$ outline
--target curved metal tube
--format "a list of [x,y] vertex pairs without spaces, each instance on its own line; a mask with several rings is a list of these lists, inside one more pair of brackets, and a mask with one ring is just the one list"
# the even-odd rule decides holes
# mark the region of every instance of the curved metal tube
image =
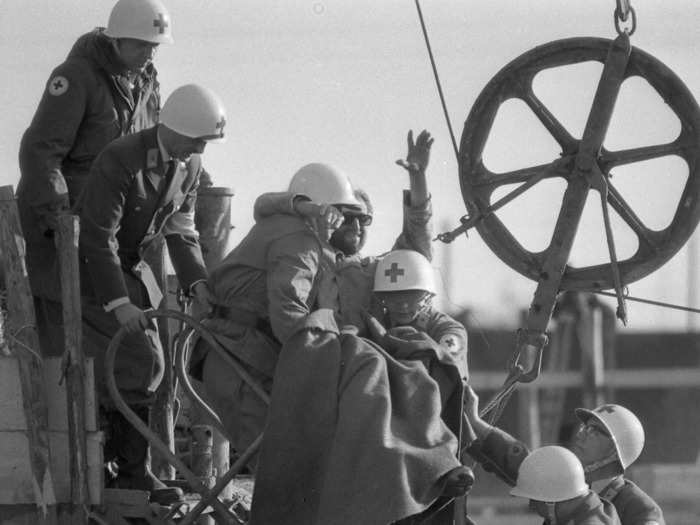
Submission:
[[[113,337],[108,347],[105,362],[105,369],[108,389],[116,407],[133,426],[173,465],[179,470],[194,490],[201,494],[204,499],[214,507],[215,511],[224,524],[238,525],[239,521],[218,497],[218,492],[209,489],[199,481],[197,477],[168,447],[136,414],[126,403],[119,392],[114,375],[114,364],[116,353],[122,340],[126,334],[124,329],[120,328]],[[161,317],[168,317],[177,319],[198,331],[214,348],[218,344],[211,335],[201,324],[185,314],[172,310],[161,310],[157,311],[147,311],[145,315],[148,320]]]
[[209,405],[201,398],[192,385],[189,379],[189,376],[186,371],[187,357],[187,347],[194,333],[193,329],[189,328],[186,334],[179,336],[175,346],[174,361],[176,374],[183,388],[184,392],[205,414],[209,419],[209,423],[230,440],[219,417]]

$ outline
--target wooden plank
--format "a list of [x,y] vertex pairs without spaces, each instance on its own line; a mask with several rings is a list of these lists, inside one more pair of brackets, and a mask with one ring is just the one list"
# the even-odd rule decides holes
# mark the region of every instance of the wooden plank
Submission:
[[[696,388],[700,385],[700,368],[663,367],[665,368],[626,369],[605,370],[605,386],[622,389],[677,388],[683,387]],[[562,388],[581,388],[582,381],[581,372],[577,371],[562,371],[560,372],[545,372],[536,380],[530,383],[518,385],[517,389]],[[495,390],[501,387],[506,376],[506,372],[473,372],[470,376],[470,385],[477,390]]]
[[0,356],[0,415],[0,431],[11,430],[21,430],[23,431],[27,429],[27,420],[25,416],[22,401],[22,387],[19,372],[19,364],[17,358]]
[[[30,449],[26,431],[0,431],[0,505],[10,505],[34,503],[34,479],[29,461]],[[55,473],[53,480],[53,487],[56,503],[67,503],[71,501],[71,485],[69,463],[69,438],[67,432],[48,432],[51,454],[51,471]],[[91,432],[86,434],[87,440],[87,475],[89,490],[87,496],[90,504],[99,504],[101,500],[101,489],[104,483],[103,479],[102,432]]]
[[[27,430],[27,421],[23,411],[21,383],[19,373],[19,364],[16,357],[0,356],[0,415],[0,431]],[[55,357],[43,359],[44,383],[48,408],[48,429],[52,431],[68,431],[68,426],[66,396],[66,382],[61,380],[62,373],[61,358]],[[95,393],[94,362],[93,358],[87,358],[85,362],[84,387],[86,393],[85,400],[85,410],[86,414],[85,427],[86,431],[97,431],[97,406]]]
[[698,502],[698,487],[700,487],[700,466],[693,464],[645,464],[632,466],[626,475],[641,486],[659,502],[692,502],[700,511],[700,502]]
[[33,301],[29,285],[25,261],[25,246],[19,221],[19,217],[12,186],[2,186],[0,190],[0,244],[3,255],[3,265],[5,272],[5,285],[8,295],[6,328],[10,350],[19,360],[19,373],[23,394],[22,398],[24,411],[29,427],[26,433],[28,439],[33,489],[33,500],[41,510],[37,514],[37,522],[48,523],[56,516],[49,512],[48,507],[56,502],[50,465],[47,405],[43,382],[43,374]]
[[[68,431],[68,410],[66,386],[67,382],[63,375],[62,358],[49,358],[44,360],[44,373],[49,412],[48,417],[49,430],[56,431]],[[84,426],[86,431],[97,431],[97,406],[94,373],[94,358],[86,358],[84,362],[83,371],[85,418]]]
[[87,518],[82,507],[88,502],[87,459],[87,444],[85,435],[86,421],[85,401],[86,397],[84,381],[84,355],[82,347],[82,323],[78,250],[79,230],[79,219],[75,216],[64,216],[59,218],[55,241],[57,250],[60,272],[66,365],[66,386],[67,422],[69,429],[69,454],[71,502],[74,506],[74,524],[87,524]]

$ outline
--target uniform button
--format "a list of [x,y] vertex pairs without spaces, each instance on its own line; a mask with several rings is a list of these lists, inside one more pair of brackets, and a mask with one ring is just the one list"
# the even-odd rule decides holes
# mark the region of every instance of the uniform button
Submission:
[[133,209],[136,211],[140,211],[141,209],[141,207],[139,206],[137,206]]

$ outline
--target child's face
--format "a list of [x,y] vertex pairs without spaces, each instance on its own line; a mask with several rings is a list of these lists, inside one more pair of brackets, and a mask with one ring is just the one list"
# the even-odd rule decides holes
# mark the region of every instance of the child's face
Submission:
[[379,299],[388,313],[392,327],[407,325],[411,323],[430,303],[432,295],[424,290],[404,290],[406,291],[386,292],[378,292]]

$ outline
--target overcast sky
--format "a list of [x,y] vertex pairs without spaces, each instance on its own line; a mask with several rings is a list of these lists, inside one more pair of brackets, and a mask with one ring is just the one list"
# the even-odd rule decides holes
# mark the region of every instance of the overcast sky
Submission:
[[[297,167],[315,161],[337,164],[372,195],[377,211],[366,253],[388,251],[401,226],[401,189],[407,186],[407,176],[393,161],[405,155],[406,130],[428,128],[435,137],[429,176],[437,230],[456,227],[466,210],[460,190],[457,165],[439,101],[413,0],[377,0],[273,1],[265,0],[172,0],[166,3],[172,16],[175,45],[160,47],[156,60],[164,96],[183,83],[198,82],[218,92],[228,108],[228,143],[208,146],[204,159],[216,185],[234,188],[232,242],[239,240],[252,224],[252,200],[263,191],[283,190]],[[576,36],[614,37],[613,15],[615,0],[504,0],[500,2],[425,0],[421,1],[457,142],[471,107],[482,88],[500,68],[524,52],[549,41]],[[30,121],[51,70],[63,60],[77,36],[107,22],[112,0],[0,0],[0,58],[3,75],[0,91],[3,109],[0,125],[0,185],[18,183],[17,153],[20,136]],[[536,285],[497,259],[474,231],[445,248],[437,245],[436,267],[442,282],[448,284],[442,294],[450,309],[470,306],[475,322],[485,325],[497,321],[515,323],[520,309],[528,306]],[[631,42],[671,67],[697,97],[700,82],[697,58],[700,47],[700,3],[695,0],[633,0],[639,23]],[[537,121],[518,102],[503,105],[484,153],[487,166],[495,171],[505,171],[553,161],[559,153]],[[678,131],[678,121],[643,81],[633,81],[623,87],[605,146],[613,149],[668,142]],[[661,229],[669,224],[689,170],[675,157],[621,170],[615,174],[626,198],[649,226]],[[601,67],[596,64],[587,64],[541,74],[535,84],[536,91],[575,136],[580,135]],[[558,210],[563,185],[548,182],[522,197],[499,214],[527,249],[544,247]],[[688,245],[655,274],[629,286],[631,295],[679,304],[694,300],[688,288]],[[606,255],[598,195],[591,193],[573,258],[581,265],[603,262]],[[689,317],[686,313],[629,303],[630,330],[686,329]],[[622,259],[634,253],[636,242],[620,232],[617,247]],[[696,253],[700,250],[697,231],[693,240]]]

